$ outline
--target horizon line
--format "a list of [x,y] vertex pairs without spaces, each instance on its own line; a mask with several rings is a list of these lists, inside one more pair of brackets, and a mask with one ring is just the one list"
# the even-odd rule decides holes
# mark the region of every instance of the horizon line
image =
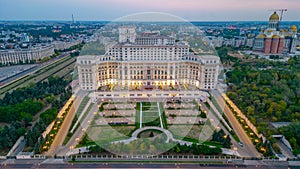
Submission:
[[[38,22],[52,21],[61,22],[74,22],[71,20],[59,20],[52,19],[54,20],[49,19],[43,20],[38,20],[34,19],[32,20],[24,19],[26,20],[16,19],[6,20],[0,19],[0,22],[33,22],[31,21]],[[268,20],[251,20],[247,21],[239,20],[205,20],[185,20],[188,22],[268,22]],[[75,22],[115,22],[117,21],[111,20],[75,20]],[[300,22],[300,20],[288,20],[286,21],[279,21],[282,22]],[[177,22],[175,21],[153,21],[156,22]],[[123,21],[126,22],[137,22],[135,21]],[[153,22],[151,21],[139,21],[142,22]]]

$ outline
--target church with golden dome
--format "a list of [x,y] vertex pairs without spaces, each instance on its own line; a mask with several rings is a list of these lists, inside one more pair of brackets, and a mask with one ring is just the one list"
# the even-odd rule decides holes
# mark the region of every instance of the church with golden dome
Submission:
[[279,25],[280,21],[279,15],[275,12],[270,16],[269,21],[268,28],[265,30],[261,30],[260,34],[256,36],[253,47],[253,51],[255,52],[267,54],[279,54],[296,53],[297,28],[294,24],[288,29],[279,29]]

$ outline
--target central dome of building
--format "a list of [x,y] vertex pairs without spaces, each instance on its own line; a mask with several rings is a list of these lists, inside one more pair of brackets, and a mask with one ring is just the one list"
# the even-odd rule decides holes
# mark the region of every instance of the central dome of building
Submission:
[[277,13],[276,14],[276,10],[270,17],[269,20],[274,20],[278,21],[279,19],[279,17]]

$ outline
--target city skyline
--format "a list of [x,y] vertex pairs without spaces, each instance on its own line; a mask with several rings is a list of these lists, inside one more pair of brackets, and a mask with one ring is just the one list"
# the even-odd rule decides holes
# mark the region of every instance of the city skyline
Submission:
[[76,20],[105,21],[104,20],[110,21],[133,13],[148,12],[158,12],[169,13],[181,17],[186,20],[193,21],[267,21],[268,18],[264,17],[272,13],[272,9],[282,8],[286,8],[289,10],[284,15],[283,21],[299,21],[300,11],[296,8],[300,6],[300,2],[296,0],[266,0],[262,2],[257,0],[250,1],[240,0],[226,0],[228,1],[218,0],[207,1],[199,0],[188,0],[184,2],[179,0],[157,0],[151,1],[139,0],[129,0],[125,1],[115,0],[89,0],[85,1],[73,0],[59,1],[57,0],[49,1],[27,0],[29,1],[15,0],[5,0],[0,2],[0,20],[70,20],[73,13]]

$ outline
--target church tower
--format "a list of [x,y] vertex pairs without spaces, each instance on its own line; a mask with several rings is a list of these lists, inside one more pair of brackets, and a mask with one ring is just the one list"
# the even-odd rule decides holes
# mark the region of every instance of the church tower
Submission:
[[269,21],[269,29],[275,30],[279,30],[279,17],[277,13],[276,12],[275,10],[274,13],[270,16]]

